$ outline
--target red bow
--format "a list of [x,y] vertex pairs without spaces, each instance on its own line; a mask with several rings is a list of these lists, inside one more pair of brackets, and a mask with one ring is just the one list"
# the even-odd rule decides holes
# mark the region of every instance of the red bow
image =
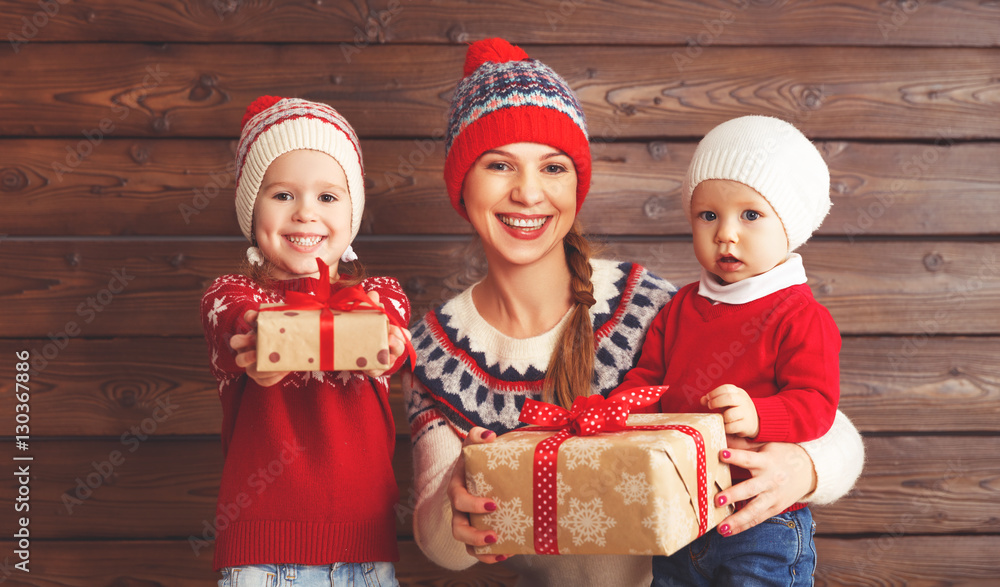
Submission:
[[585,436],[625,430],[677,430],[691,437],[696,447],[698,463],[698,492],[699,536],[707,530],[708,517],[707,476],[704,469],[705,457],[704,439],[698,429],[682,425],[630,426],[626,422],[631,409],[645,407],[656,403],[669,387],[663,385],[629,390],[608,399],[598,394],[585,397],[577,397],[569,411],[561,407],[530,399],[526,399],[519,418],[522,422],[538,425],[530,430],[552,430],[558,433],[536,444],[533,467],[533,486],[535,490],[533,497],[534,545],[537,554],[559,554],[556,523],[557,501],[556,479],[558,447],[571,436]]
[[[387,313],[385,309],[372,301],[365,290],[359,285],[344,287],[334,291],[331,284],[329,267],[322,259],[316,258],[319,269],[319,285],[313,294],[295,291],[286,291],[284,305],[261,309],[261,311],[320,310],[320,369],[331,370],[334,354],[333,311],[348,312],[362,310],[370,310],[382,313],[391,323],[404,329],[405,325],[400,323],[399,319]],[[410,342],[403,337],[411,371],[415,364],[415,352]]]
[[604,432],[613,432],[627,429],[626,422],[631,409],[649,406],[657,402],[667,387],[654,388],[640,388],[621,393],[609,399],[599,394],[576,398],[569,411],[559,406],[537,401],[530,398],[526,400],[519,417],[520,422],[538,425],[544,430],[566,430],[573,436],[588,436]]

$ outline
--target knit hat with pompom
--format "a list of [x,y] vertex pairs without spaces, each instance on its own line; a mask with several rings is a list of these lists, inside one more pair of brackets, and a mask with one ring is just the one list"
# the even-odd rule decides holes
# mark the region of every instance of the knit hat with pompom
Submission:
[[566,82],[549,67],[530,57],[521,49],[498,37],[474,42],[467,51],[463,78],[459,84],[452,100],[446,137],[445,180],[452,205],[464,219],[469,220],[461,200],[463,182],[469,170],[483,152],[508,144],[526,142],[548,145],[560,150],[573,160],[577,177],[577,213],[589,190],[591,175],[591,158],[585,119],[579,101]]
[[242,120],[242,130],[236,158],[236,208],[238,220],[244,236],[253,243],[252,225],[254,204],[266,170],[275,159],[288,152],[301,149],[323,152],[334,158],[345,172],[351,201],[351,241],[355,238],[360,228],[365,199],[362,155],[357,136],[348,122],[333,108],[325,104],[294,98],[262,96],[249,105]]

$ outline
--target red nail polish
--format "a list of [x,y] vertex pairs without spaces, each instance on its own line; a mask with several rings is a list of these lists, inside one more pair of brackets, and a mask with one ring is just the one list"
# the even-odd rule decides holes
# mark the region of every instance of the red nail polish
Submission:
[[507,559],[507,556],[505,555],[499,555],[495,558],[497,562],[501,562]]
[[728,524],[724,524],[719,527],[719,533],[723,535],[723,536],[727,536],[731,533],[730,527]]
[[491,512],[496,510],[497,506],[494,502],[488,502],[483,506],[486,510]]
[[723,450],[721,454],[724,459],[728,459],[731,458],[731,454],[730,451],[726,450]]
[[487,544],[491,544],[495,543],[497,539],[496,536],[492,535],[488,535],[484,540]]
[[719,495],[717,499],[717,503],[720,507],[725,505],[728,501],[725,495]]

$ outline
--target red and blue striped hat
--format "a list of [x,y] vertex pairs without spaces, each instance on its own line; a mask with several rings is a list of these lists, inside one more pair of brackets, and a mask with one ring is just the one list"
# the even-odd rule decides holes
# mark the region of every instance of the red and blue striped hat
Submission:
[[445,180],[452,205],[463,218],[469,219],[461,202],[462,185],[469,170],[483,152],[508,144],[526,142],[548,145],[563,152],[573,160],[577,176],[577,213],[589,189],[591,174],[591,158],[585,118],[578,99],[565,81],[549,67],[530,57],[521,49],[498,37],[475,42],[467,49],[464,76],[453,95],[446,138]]

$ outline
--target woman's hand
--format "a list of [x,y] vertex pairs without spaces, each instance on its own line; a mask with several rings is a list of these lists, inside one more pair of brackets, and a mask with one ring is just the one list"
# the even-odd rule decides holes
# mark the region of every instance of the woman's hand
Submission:
[[[452,506],[452,529],[454,538],[466,545],[467,552],[481,562],[490,564],[506,560],[506,555],[488,555],[476,554],[475,547],[495,543],[497,539],[495,532],[478,530],[471,525],[469,513],[486,514],[496,509],[496,504],[488,498],[476,497],[469,493],[466,487],[464,457],[460,455],[453,470],[448,489],[448,496]],[[494,441],[496,436],[493,432],[480,427],[474,427],[470,431],[462,446],[486,443]]]
[[[410,340],[411,336],[408,330],[390,323],[388,336],[389,352],[388,365],[391,366],[384,369],[373,369],[364,371],[365,375],[372,377],[378,377],[384,374],[399,358],[405,351],[406,342]],[[376,291],[367,292],[372,302],[384,309],[384,304],[380,303],[380,296]]]
[[248,310],[243,317],[252,330],[246,334],[236,334],[230,340],[230,345],[237,353],[235,360],[236,365],[246,370],[248,376],[262,387],[269,387],[278,383],[291,372],[261,372],[257,370],[257,357],[256,348],[257,344],[256,333],[256,324],[258,312],[254,310]]
[[723,520],[717,529],[724,537],[738,534],[783,511],[815,490],[816,476],[811,460],[805,450],[797,444],[772,442],[762,444],[731,436],[727,438],[729,449],[722,451],[720,457],[723,462],[749,470],[752,477],[733,486],[720,493],[716,499],[716,507],[745,500],[749,500],[741,510]]

